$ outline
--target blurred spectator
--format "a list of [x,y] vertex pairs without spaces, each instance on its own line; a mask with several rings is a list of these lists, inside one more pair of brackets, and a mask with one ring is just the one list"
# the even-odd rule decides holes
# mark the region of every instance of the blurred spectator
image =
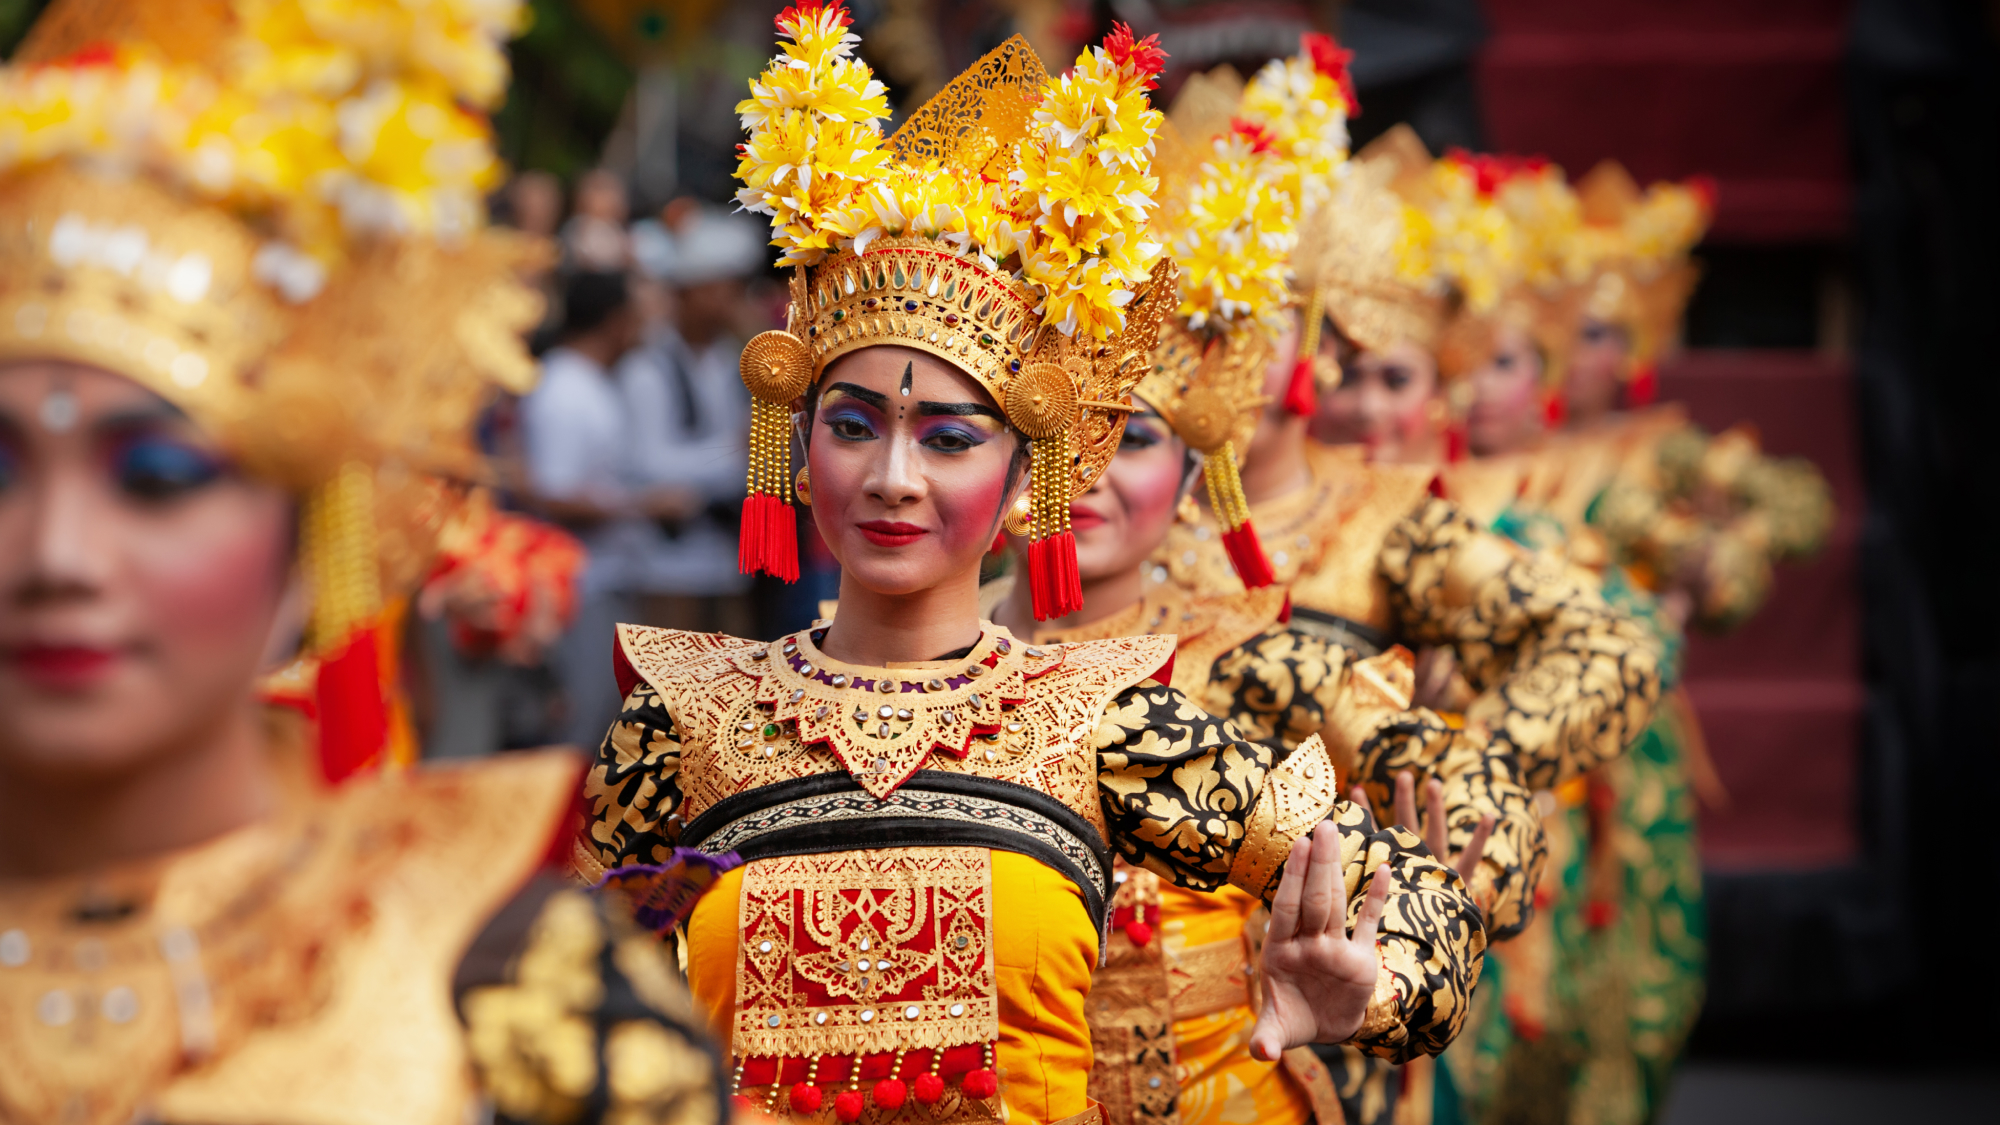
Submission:
[[565,270],[580,272],[612,272],[626,270],[630,264],[630,245],[626,227],[629,216],[629,202],[625,182],[615,172],[600,168],[585,174],[576,184],[574,212],[562,228],[561,235]]
[[610,664],[616,623],[637,620],[637,595],[644,590],[647,558],[661,533],[660,522],[685,522],[705,506],[698,494],[686,488],[653,486],[635,468],[635,451],[642,440],[612,367],[638,340],[638,320],[622,273],[582,272],[566,281],[562,341],[543,357],[540,383],[522,402],[521,411],[529,488],[540,511],[578,534],[589,556],[581,585],[576,622],[557,645],[552,658],[568,699],[567,740],[583,745],[593,745],[616,714],[619,705]]
[[556,237],[562,218],[564,204],[561,183],[557,177],[547,171],[529,170],[520,173],[510,182],[504,194],[505,216],[510,225],[528,234],[552,239]]
[[648,331],[645,342],[618,366],[617,376],[631,413],[636,473],[643,486],[685,489],[699,497],[700,507],[685,519],[664,521],[644,563],[641,619],[649,624],[748,635],[753,627],[748,579],[737,572],[737,537],[747,453],[749,399],[737,369],[745,336],[746,282],[764,263],[759,229],[743,218],[681,200],[663,210],[663,221],[644,221],[634,229],[634,254],[642,274],[667,288],[671,315]]

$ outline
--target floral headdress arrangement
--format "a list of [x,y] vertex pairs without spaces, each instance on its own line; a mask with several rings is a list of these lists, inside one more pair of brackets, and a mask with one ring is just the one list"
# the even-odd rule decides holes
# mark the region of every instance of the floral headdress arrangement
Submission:
[[1584,269],[1589,275],[1582,300],[1586,315],[1624,327],[1632,339],[1631,363],[1627,370],[1628,397],[1641,404],[1650,400],[1656,388],[1654,363],[1670,341],[1699,274],[1688,255],[1706,231],[1714,213],[1715,185],[1700,176],[1683,183],[1658,182],[1641,192],[1629,173],[1615,161],[1604,161],[1579,180],[1576,191],[1583,223],[1578,235]]
[[[1299,224],[1310,223],[1329,205],[1349,155],[1348,118],[1359,110],[1348,63],[1352,55],[1326,34],[1312,33],[1302,36],[1300,52],[1288,58],[1272,60],[1257,72],[1244,92],[1241,115],[1270,131],[1275,149],[1285,160],[1284,188],[1295,200]],[[1324,294],[1307,279],[1305,287],[1305,318],[1299,351],[1284,400],[1285,409],[1296,415],[1309,416],[1316,410],[1320,373],[1315,360]]]
[[323,765],[337,777],[379,752],[385,731],[373,633],[388,588],[409,577],[407,563],[391,560],[423,511],[443,519],[424,473],[467,476],[482,471],[471,424],[496,386],[525,391],[535,371],[518,335],[539,316],[540,301],[517,277],[542,255],[537,246],[483,227],[483,193],[500,174],[482,111],[498,103],[508,75],[502,43],[521,23],[519,0],[57,0],[0,75],[0,358],[60,358],[119,371],[185,409],[250,469],[302,493],[301,558],[311,583]]
[[[1189,447],[1201,455],[1209,497],[1234,569],[1248,588],[1269,585],[1274,575],[1256,534],[1242,487],[1236,445],[1247,441],[1264,400],[1262,387],[1281,313],[1290,303],[1290,265],[1297,237],[1296,199],[1284,186],[1290,170],[1266,126],[1237,117],[1213,137],[1195,137],[1195,151],[1169,164],[1175,174],[1163,175],[1161,227],[1181,272],[1180,303],[1154,350],[1152,368],[1135,392],[1158,410]],[[1175,116],[1185,121],[1185,100],[1197,90],[1192,81]],[[1175,137],[1171,146],[1177,151],[1187,143]]]
[[789,445],[791,405],[834,359],[865,346],[893,344],[929,351],[963,370],[988,390],[1031,444],[1030,576],[1038,619],[1066,615],[1082,605],[1067,504],[1102,472],[1122,434],[1130,388],[1145,370],[1151,345],[1173,296],[1172,265],[1147,233],[1158,186],[1151,169],[1160,116],[1146,96],[1165,60],[1154,39],[1137,40],[1122,26],[1059,79],[1049,78],[1023,39],[1010,39],[940,91],[889,138],[879,131],[888,109],[880,83],[854,54],[848,14],[838,4],[810,3],[787,9],[775,21],[785,44],[737,108],[749,135],[738,160],[741,206],[769,216],[780,263],[795,266],[789,329],[760,335],[744,351],[743,376],[753,395],[751,470],[739,564],[791,580],[797,576]]
[[1321,314],[1330,319],[1340,333],[1362,349],[1376,350],[1407,341],[1434,352],[1448,313],[1448,289],[1436,266],[1436,223],[1422,204],[1430,189],[1431,157],[1407,126],[1397,126],[1373,142],[1346,165],[1334,181],[1332,199],[1305,224],[1295,260],[1296,286],[1311,295],[1301,345],[1301,359],[1315,351]]

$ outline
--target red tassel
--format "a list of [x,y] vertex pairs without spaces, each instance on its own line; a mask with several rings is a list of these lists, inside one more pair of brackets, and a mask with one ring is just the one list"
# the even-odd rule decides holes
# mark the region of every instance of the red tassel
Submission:
[[759,493],[747,497],[743,513],[739,541],[739,573],[755,573],[761,571],[787,582],[795,582],[800,577],[795,517],[792,508],[777,497]]
[[1658,391],[1658,381],[1656,368],[1650,363],[1638,366],[1626,390],[1626,399],[1629,407],[1635,409],[1647,407],[1655,401]]
[[376,632],[373,626],[356,629],[339,652],[320,661],[315,692],[319,724],[319,756],[323,777],[334,784],[368,767],[378,758],[388,732],[387,709],[380,680]]
[[914,1096],[919,1103],[926,1105],[935,1105],[941,1098],[944,1091],[944,1082],[937,1074],[925,1073],[918,1076],[912,1084]]
[[1447,499],[1446,485],[1442,474],[1434,474],[1428,483],[1427,488],[1428,494],[1434,498]]
[[1222,537],[1225,548],[1235,570],[1246,588],[1260,588],[1272,584],[1275,575],[1252,524],[1247,521],[1235,530],[1224,532]]
[[823,1090],[817,1086],[801,1082],[794,1085],[789,1094],[789,1103],[795,1114],[810,1115],[819,1111],[823,1103]]
[[1446,463],[1458,463],[1464,461],[1469,453],[1469,439],[1464,426],[1452,425],[1445,430]]
[[1066,616],[1082,608],[1083,602],[1073,532],[1065,531],[1030,543],[1028,561],[1034,610],[1036,620],[1047,620]]
[[980,1068],[967,1073],[961,1083],[962,1089],[966,1096],[976,1099],[990,1098],[997,1092],[998,1086],[997,1076],[992,1069]]
[[1551,393],[1544,401],[1544,419],[1548,429],[1559,429],[1565,424],[1567,416],[1567,400],[1559,393]]
[[1278,622],[1281,624],[1289,624],[1292,618],[1293,612],[1293,606],[1289,593],[1287,593],[1278,616]]
[[891,1111],[899,1109],[905,1104],[908,1092],[905,1083],[900,1080],[892,1078],[879,1081],[873,1086],[873,1097],[878,1108]]
[[836,1118],[843,1123],[852,1123],[860,1117],[864,1107],[864,1098],[860,1092],[853,1090],[846,1090],[837,1095],[834,1104]]
[[1310,417],[1317,411],[1317,390],[1312,357],[1301,357],[1295,362],[1283,401],[1285,411],[1298,417]]

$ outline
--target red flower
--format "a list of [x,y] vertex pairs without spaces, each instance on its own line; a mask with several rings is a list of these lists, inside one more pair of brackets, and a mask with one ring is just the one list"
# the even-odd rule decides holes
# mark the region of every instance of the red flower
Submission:
[[781,34],[788,22],[816,23],[820,14],[830,8],[837,13],[838,23],[844,27],[852,25],[852,17],[838,0],[829,3],[824,0],[806,0],[806,2],[794,5],[785,9],[776,17],[775,23]]
[[1704,174],[1691,177],[1686,181],[1686,186],[1699,200],[1705,212],[1712,214],[1716,206],[1718,191],[1717,181],[1712,177]]
[[1253,152],[1261,154],[1272,151],[1275,140],[1267,127],[1261,123],[1236,118],[1231,120],[1231,132],[1249,142]]
[[1135,41],[1131,27],[1123,22],[1115,22],[1112,31],[1105,37],[1102,46],[1107,55],[1121,70],[1129,69],[1147,78],[1144,88],[1153,90],[1157,85],[1153,78],[1162,72],[1167,55],[1160,46],[1157,33]]
[[116,49],[110,42],[98,41],[82,47],[58,64],[78,68],[115,65],[117,59]]
[[1360,109],[1348,65],[1354,52],[1340,48],[1332,36],[1321,33],[1309,33],[1302,37],[1302,47],[1309,57],[1315,70],[1335,81],[1348,105],[1347,113],[1351,116],[1358,114]]

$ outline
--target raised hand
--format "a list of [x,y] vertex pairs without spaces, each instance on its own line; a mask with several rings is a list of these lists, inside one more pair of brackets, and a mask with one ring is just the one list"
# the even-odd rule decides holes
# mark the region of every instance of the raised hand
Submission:
[[1375,938],[1388,893],[1389,865],[1379,865],[1368,879],[1368,890],[1352,935],[1348,935],[1338,826],[1328,821],[1293,846],[1271,908],[1271,920],[1263,950],[1263,1003],[1251,1040],[1253,1056],[1273,1062],[1288,1048],[1315,1042],[1332,1043],[1347,1040],[1360,1028],[1380,970]]
[[1483,855],[1484,848],[1495,826],[1495,818],[1490,814],[1483,815],[1465,849],[1455,857],[1449,855],[1447,823],[1444,807],[1442,783],[1436,777],[1425,782],[1425,814],[1420,827],[1416,808],[1414,776],[1409,770],[1397,773],[1393,803],[1397,826],[1406,828],[1420,836],[1438,861],[1450,865],[1469,883]]

